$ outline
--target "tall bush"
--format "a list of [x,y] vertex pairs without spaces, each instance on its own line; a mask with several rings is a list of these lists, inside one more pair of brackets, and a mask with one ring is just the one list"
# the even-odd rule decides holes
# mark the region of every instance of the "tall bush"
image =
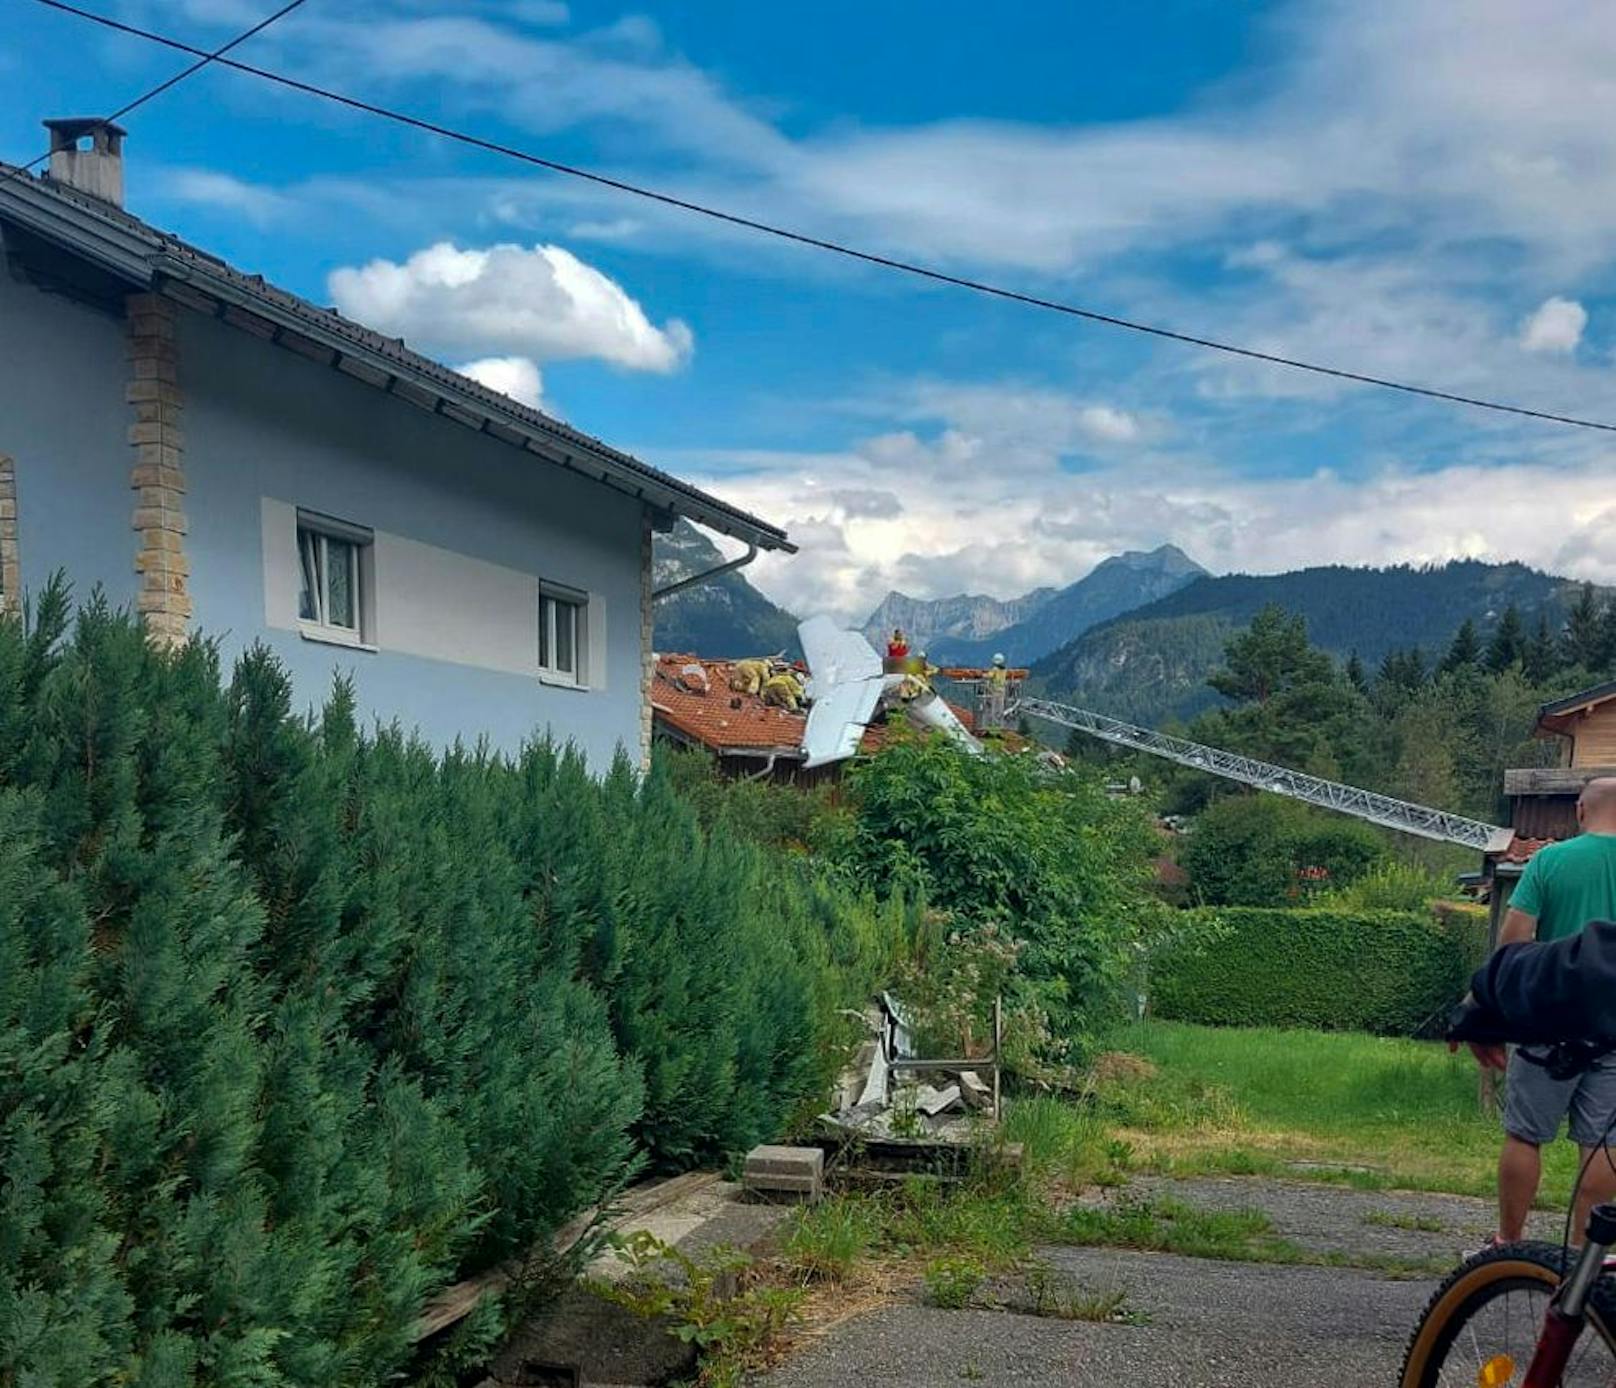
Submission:
[[1188,872],[1191,897],[1206,905],[1277,907],[1305,902],[1313,893],[1351,884],[1387,859],[1386,839],[1371,826],[1272,795],[1237,794],[1223,797],[1197,816],[1179,851],[1179,863]]
[[854,771],[852,814],[837,855],[859,881],[911,891],[954,918],[954,928],[970,930],[992,922],[1020,944],[1016,981],[1048,1016],[1059,1041],[1080,1047],[1113,1015],[1136,950],[1163,913],[1150,894],[1152,856],[1160,844],[1139,801],[1107,798],[1099,777],[1090,770],[1051,773],[1030,756],[967,757],[941,739],[900,739]]
[[1469,963],[1464,943],[1429,914],[1388,911],[1349,912],[1327,909],[1225,908],[1185,912],[1173,938],[1153,955],[1149,972],[1149,1003],[1158,1017],[1213,1025],[1298,1027],[1411,1035],[1430,1034],[1464,991]]
[[803,860],[707,831],[662,776],[591,779],[570,751],[536,742],[514,761],[463,747],[441,756],[396,729],[362,730],[340,685],[316,722],[293,716],[286,675],[266,652],[249,652],[226,685],[206,642],[158,653],[128,617],[92,600],[70,627],[60,591],[41,599],[33,628],[0,621],[0,1383],[72,1385],[372,1385],[395,1379],[416,1353],[411,1330],[425,1300],[445,1285],[528,1247],[648,1162],[667,1168],[716,1157],[776,1132],[824,1079],[835,1009],[880,981],[903,942],[903,912],[822,880]]

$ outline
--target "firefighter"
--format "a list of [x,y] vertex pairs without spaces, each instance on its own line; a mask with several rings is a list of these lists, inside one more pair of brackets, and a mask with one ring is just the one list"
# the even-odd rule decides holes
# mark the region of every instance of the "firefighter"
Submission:
[[1006,657],[1001,653],[995,653],[990,668],[985,676],[984,689],[986,696],[987,726],[998,727],[1004,724],[1008,689],[1008,671],[1006,667]]
[[787,666],[770,675],[762,688],[762,697],[766,705],[784,708],[795,713],[800,710],[804,695],[803,686],[794,671]]
[[765,659],[745,659],[736,662],[732,668],[729,680],[729,687],[733,692],[746,694],[755,697],[760,694],[770,677],[769,664]]

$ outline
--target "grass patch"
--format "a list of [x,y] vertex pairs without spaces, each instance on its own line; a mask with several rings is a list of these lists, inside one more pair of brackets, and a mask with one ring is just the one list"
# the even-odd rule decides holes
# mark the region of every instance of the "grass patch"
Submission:
[[1413,1258],[1306,1249],[1275,1234],[1268,1216],[1258,1210],[1202,1210],[1168,1197],[1149,1200],[1123,1200],[1104,1208],[1081,1206],[1067,1210],[1054,1232],[1073,1244],[1169,1253],[1214,1260],[1280,1264],[1370,1268],[1392,1275],[1425,1275],[1451,1268],[1451,1259],[1445,1257]]
[[876,1242],[881,1232],[880,1211],[867,1200],[852,1196],[836,1196],[803,1210],[793,1224],[783,1244],[784,1256],[803,1282],[843,1282]]
[[1439,1233],[1444,1231],[1445,1225],[1440,1221],[1430,1217],[1383,1211],[1372,1211],[1363,1216],[1363,1223],[1374,1226],[1392,1228],[1400,1230]]
[[[1133,1147],[1139,1167],[1169,1175],[1267,1175],[1326,1181],[1366,1189],[1404,1188],[1491,1197],[1500,1135],[1496,1118],[1482,1113],[1478,1103],[1478,1070],[1468,1055],[1451,1056],[1440,1043],[1342,1033],[1256,1028],[1217,1028],[1150,1020],[1125,1030],[1115,1044],[1149,1059],[1158,1069],[1153,1077],[1097,1086],[1094,1114]],[[1563,1206],[1577,1167],[1574,1147],[1562,1141],[1546,1148],[1541,1204]]]
[[1044,1260],[1034,1260],[1024,1270],[1028,1313],[1038,1316],[1081,1322],[1141,1325],[1148,1323],[1148,1317],[1142,1312],[1129,1308],[1127,1289],[1117,1287],[1101,1290],[1088,1289]]

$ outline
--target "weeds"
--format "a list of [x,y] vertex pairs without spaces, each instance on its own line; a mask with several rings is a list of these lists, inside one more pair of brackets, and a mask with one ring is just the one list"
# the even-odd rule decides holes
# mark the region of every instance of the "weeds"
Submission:
[[928,1304],[943,1309],[959,1310],[965,1307],[985,1279],[986,1273],[982,1265],[971,1258],[953,1256],[935,1259],[927,1264],[923,1273],[924,1298]]
[[798,1271],[805,1282],[823,1281],[840,1282],[846,1279],[857,1262],[866,1255],[881,1234],[881,1210],[872,1200],[851,1194],[831,1198],[800,1213],[786,1239],[783,1251],[791,1266]]
[[1127,1308],[1128,1292],[1120,1287],[1102,1291],[1087,1290],[1043,1259],[1031,1261],[1023,1271],[1030,1313],[1037,1316],[1082,1322],[1144,1324],[1147,1319],[1144,1314]]
[[1372,1211],[1363,1216],[1363,1223],[1370,1225],[1409,1231],[1437,1233],[1443,1232],[1446,1226],[1439,1220],[1427,1216],[1385,1211]]
[[694,1347],[697,1353],[697,1388],[738,1388],[749,1371],[764,1366],[793,1318],[802,1293],[795,1290],[745,1280],[753,1261],[745,1254],[730,1248],[714,1248],[698,1260],[643,1230],[626,1238],[611,1240],[618,1255],[630,1268],[630,1276],[621,1283],[596,1281],[589,1284],[596,1295],[645,1317],[669,1319],[669,1334]]

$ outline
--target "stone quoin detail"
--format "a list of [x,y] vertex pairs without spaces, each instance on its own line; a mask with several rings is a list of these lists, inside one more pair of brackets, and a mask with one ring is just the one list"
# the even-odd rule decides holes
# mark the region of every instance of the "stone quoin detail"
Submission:
[[656,662],[653,650],[653,529],[648,511],[642,519],[640,563],[641,652],[642,666],[640,681],[640,764],[642,772],[650,771],[653,729],[652,688],[656,670]]
[[0,452],[0,615],[18,613],[21,609],[21,587],[17,505],[14,460],[8,455]]
[[184,544],[186,532],[183,418],[183,398],[177,377],[176,306],[158,294],[138,294],[126,299],[130,368],[126,397],[134,414],[127,436],[133,451],[130,484],[136,495],[131,524],[138,536],[134,567],[142,582],[135,602],[153,642],[173,645],[186,639],[193,604],[188,587],[189,567]]

